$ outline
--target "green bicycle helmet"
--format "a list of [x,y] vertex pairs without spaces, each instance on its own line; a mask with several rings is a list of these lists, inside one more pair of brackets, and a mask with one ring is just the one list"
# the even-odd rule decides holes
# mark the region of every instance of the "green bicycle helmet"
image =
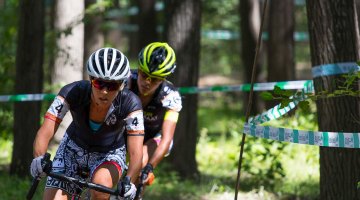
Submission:
[[173,73],[176,67],[176,58],[174,50],[166,43],[159,42],[155,42],[149,44],[144,48],[141,50],[138,56],[139,66],[140,70],[151,76],[153,76],[161,78],[165,78],[169,75]]

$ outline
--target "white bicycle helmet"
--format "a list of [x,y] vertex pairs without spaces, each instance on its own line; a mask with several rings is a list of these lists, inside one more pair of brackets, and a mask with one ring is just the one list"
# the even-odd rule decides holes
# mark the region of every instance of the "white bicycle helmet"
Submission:
[[130,75],[130,69],[129,62],[127,58],[123,53],[118,50],[114,48],[102,48],[92,53],[87,62],[87,71],[90,77],[113,81],[123,81],[128,79]]

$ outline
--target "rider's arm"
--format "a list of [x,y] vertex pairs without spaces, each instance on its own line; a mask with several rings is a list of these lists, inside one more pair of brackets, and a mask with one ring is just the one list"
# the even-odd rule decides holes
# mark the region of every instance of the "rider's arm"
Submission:
[[36,135],[33,145],[33,153],[34,157],[39,157],[37,156],[43,155],[47,152],[48,146],[49,143],[56,131],[59,125],[55,121],[45,118],[43,123]]
[[142,151],[144,136],[143,114],[143,112],[141,111],[135,111],[128,116],[126,120],[127,122],[127,151],[129,155],[129,165],[127,173],[128,174],[126,175],[131,177],[131,182],[135,182],[141,169],[142,165],[142,161],[143,151]]
[[33,144],[33,153],[34,157],[37,157],[46,153],[50,141],[56,132],[60,123],[69,109],[69,107],[67,103],[64,98],[60,96],[56,96],[56,97],[46,113],[44,121],[37,133]]
[[149,160],[148,163],[149,163],[155,168],[160,162],[168,151],[173,138],[179,113],[173,110],[168,110],[165,115],[165,117],[162,126],[162,136],[161,141],[159,145],[156,149],[153,155]]

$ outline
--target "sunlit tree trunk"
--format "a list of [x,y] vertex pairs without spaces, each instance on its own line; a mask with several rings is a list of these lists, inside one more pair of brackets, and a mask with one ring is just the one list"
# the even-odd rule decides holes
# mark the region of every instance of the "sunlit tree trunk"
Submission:
[[[177,61],[177,67],[172,79],[176,87],[197,86],[199,74],[200,36],[201,8],[201,0],[170,0],[165,2],[166,19],[165,38],[174,49],[176,53]],[[197,119],[198,97],[197,93],[192,95],[187,95],[182,98],[183,102],[183,110],[181,111],[179,120],[174,138],[174,148],[170,157],[173,167],[184,177],[193,177],[198,174],[197,165],[195,158],[196,146],[198,136]]]
[[359,26],[360,20],[360,0],[355,0],[356,8],[356,13],[358,26]]
[[[355,5],[354,0],[307,0],[308,25],[309,29],[312,65],[317,66],[325,64],[344,62],[356,62],[359,58],[359,32],[356,17]],[[320,147],[320,199],[360,199],[360,190],[356,187],[360,178],[360,149],[332,148]],[[341,96],[337,97],[319,99],[316,103],[317,107],[319,128],[320,131],[349,132],[360,132],[360,97]],[[340,75],[318,77],[314,79],[315,90],[317,94],[323,91],[331,92],[343,85],[344,78]],[[359,91],[359,82],[357,79],[351,88],[355,91]]]
[[[83,67],[84,45],[84,26],[81,21],[84,10],[84,0],[57,0],[56,5],[56,13],[55,28],[62,31],[67,30],[61,34],[60,38],[58,38],[57,45],[59,49],[55,62],[54,70],[52,77],[54,92],[57,93],[61,86],[82,79],[83,77]],[[71,115],[68,113],[63,120],[55,136],[56,140],[61,139],[64,132],[71,121]]]
[[[295,80],[295,73],[294,50],[294,29],[295,19],[294,0],[270,0],[269,3],[269,25],[268,29],[269,35],[269,39],[267,43],[267,47],[268,57],[267,55],[268,66],[267,70],[268,76],[268,82],[288,81]],[[279,102],[267,102],[267,107],[270,108],[275,106]]]
[[[16,58],[16,67],[15,94],[42,93],[43,79],[43,66],[44,44],[44,1],[32,1],[20,0],[20,6],[18,32],[18,40]],[[10,174],[16,174],[23,177],[24,176],[29,175],[29,167],[33,156],[32,152],[35,135],[39,127],[40,118],[41,102],[37,101],[31,102],[16,102],[14,108],[14,141],[11,165],[10,170]]]
[[[260,29],[260,2],[257,0],[239,0],[240,26],[241,59],[243,64],[244,70],[244,75],[243,79],[246,84],[251,82],[252,71],[254,60],[257,41]],[[263,105],[260,104],[259,98],[256,93],[252,101],[251,114],[254,115],[260,113],[262,110]],[[258,59],[255,66],[257,68],[254,82],[264,82],[264,80],[260,80],[261,56],[259,53]],[[244,108],[248,103],[249,93],[245,93],[244,98]],[[262,51],[259,49],[260,53]]]

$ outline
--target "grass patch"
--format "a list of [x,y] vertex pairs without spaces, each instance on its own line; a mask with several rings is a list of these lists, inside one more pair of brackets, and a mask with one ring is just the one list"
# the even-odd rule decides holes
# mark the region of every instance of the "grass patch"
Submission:
[[[245,144],[244,157],[242,165],[240,188],[241,192],[253,193],[257,195],[263,194],[263,199],[318,199],[319,193],[319,147],[315,146],[294,144],[263,139],[247,136]],[[241,117],[233,117],[239,114],[239,110],[232,109],[225,111],[227,117],[219,117],[219,113],[225,113],[219,108],[211,108],[207,107],[199,111],[200,137],[197,148],[197,161],[199,165],[199,169],[203,176],[207,176],[208,180],[204,183],[209,187],[214,186],[215,190],[211,190],[215,196],[228,193],[235,194],[234,189],[236,180],[239,154],[243,123]],[[303,110],[297,110],[294,115],[278,120],[271,121],[266,125],[307,130],[317,130],[316,114],[303,113]],[[315,109],[314,104],[310,108]]]
[[[31,179],[28,177],[23,177],[11,176],[7,173],[1,170],[0,175],[0,199],[13,200],[25,199],[28,191],[31,185]],[[45,181],[43,179],[38,186],[36,193],[35,193],[33,198],[34,200],[38,200],[42,199],[42,195],[44,188]]]

